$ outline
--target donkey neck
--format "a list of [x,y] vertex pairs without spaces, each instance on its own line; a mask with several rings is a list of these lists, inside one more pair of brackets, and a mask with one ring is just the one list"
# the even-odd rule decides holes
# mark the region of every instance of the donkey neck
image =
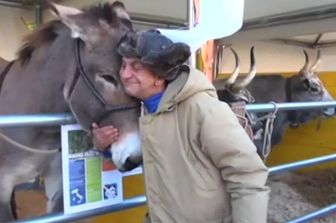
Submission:
[[0,72],[2,72],[2,71],[6,66],[9,62],[4,59],[0,57]]
[[[76,67],[74,57],[73,42],[68,32],[65,30],[59,34],[55,40],[51,42],[43,44],[34,50],[29,60],[25,64],[21,65],[17,62],[9,72],[3,84],[3,88],[0,94],[0,104],[6,104],[6,106],[0,106],[0,114],[13,113],[47,113],[68,112],[69,110],[63,95],[63,89],[69,76],[74,74]],[[12,101],[19,101],[18,103],[12,103]]]

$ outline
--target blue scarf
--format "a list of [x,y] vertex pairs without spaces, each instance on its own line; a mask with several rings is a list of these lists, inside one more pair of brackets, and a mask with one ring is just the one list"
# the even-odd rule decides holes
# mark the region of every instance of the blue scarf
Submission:
[[158,93],[154,95],[143,101],[144,104],[148,112],[148,113],[152,113],[156,112],[157,109],[161,99],[164,92],[159,92],[161,93]]
[[[161,92],[154,95],[143,101],[144,104],[149,113],[154,113],[157,109],[160,101],[164,92]],[[108,146],[105,150],[101,152],[104,157],[104,158],[111,159],[112,154],[111,153],[109,147],[111,146]]]

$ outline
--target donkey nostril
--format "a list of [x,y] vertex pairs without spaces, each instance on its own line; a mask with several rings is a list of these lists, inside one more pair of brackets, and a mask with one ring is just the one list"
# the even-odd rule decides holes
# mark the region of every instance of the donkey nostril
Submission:
[[135,162],[130,159],[130,157],[128,157],[125,162],[124,167],[125,171],[133,170],[134,169],[140,165],[140,163]]

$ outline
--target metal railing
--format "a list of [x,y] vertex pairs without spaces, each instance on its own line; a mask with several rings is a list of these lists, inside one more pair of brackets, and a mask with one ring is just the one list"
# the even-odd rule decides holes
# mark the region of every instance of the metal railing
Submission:
[[[140,206],[146,204],[146,200],[145,196],[139,196],[134,198],[126,199],[121,204],[114,205],[74,214],[69,214],[57,213],[41,216],[37,218],[19,221],[16,222],[32,222],[36,223],[55,222],[70,222],[85,218],[93,217],[99,215],[123,210]],[[34,114],[32,115],[10,115],[0,116],[0,127],[38,126],[52,126],[64,124],[70,124],[75,123],[75,120],[71,114]],[[293,110],[314,109],[318,109],[328,107],[336,107],[336,101],[331,101],[329,102],[309,102],[287,103],[283,103],[273,104],[269,103],[263,104],[250,104],[246,106],[246,110],[252,112],[263,112],[274,111],[275,109],[282,110]],[[329,155],[310,159],[272,167],[269,168],[271,175],[282,173],[313,165],[319,164],[323,162],[334,161],[336,160],[336,154]],[[336,211],[336,204],[330,206],[290,221],[292,223],[305,222],[312,219],[332,213]]]
[[66,124],[72,124],[76,123],[76,121],[72,114],[65,113],[61,113],[59,114],[37,114],[15,115],[1,115],[0,118],[0,127],[22,127],[41,126],[54,126]]
[[[50,214],[38,217],[33,219],[27,220],[15,221],[18,223],[38,223],[67,222],[71,222],[89,217],[93,217],[104,214],[111,213],[128,209],[144,205],[146,204],[146,196],[140,196],[124,200],[122,203],[115,205],[107,206],[102,208],[98,208],[93,210],[80,212],[75,214],[66,214],[60,213]],[[336,160],[336,154],[332,154],[334,155],[323,156],[307,160],[300,161],[282,165],[271,167],[269,168],[270,172],[270,175],[274,175],[298,169],[304,167],[315,165],[323,162],[334,161]],[[332,213],[336,211],[336,204],[330,206],[293,220],[289,222],[293,223],[306,222],[306,221]]]
[[269,168],[269,173],[270,175],[274,175],[283,173],[295,170],[306,167],[310,166],[315,165],[326,162],[336,161],[336,154],[332,154],[330,155],[329,155],[317,157],[310,159],[294,162],[276,166],[272,167]]
[[312,212],[311,213],[306,215],[292,220],[287,223],[300,223],[307,222],[320,217],[323,217],[329,214],[334,213],[336,212],[336,204],[334,204],[316,211]]
[[118,204],[104,207],[78,213],[74,214],[68,214],[58,213],[45,215],[37,218],[32,219],[15,221],[15,222],[20,223],[35,223],[68,222],[74,222],[81,219],[92,217],[100,215],[107,214],[136,207],[141,206],[146,204],[146,197],[144,196],[137,196],[139,197],[135,197],[128,199],[124,200],[123,202]]
[[[76,122],[74,118],[71,114],[67,113],[59,113],[55,114],[36,114],[14,115],[0,115],[0,127],[9,127],[32,126],[52,126],[66,124],[71,124]],[[275,111],[276,108],[279,111],[298,110],[313,109],[317,109],[329,107],[336,107],[336,101],[329,101],[327,102],[302,102],[282,103],[278,103],[274,104],[270,103],[256,104],[250,104],[246,105],[246,110],[250,112],[268,112]]]

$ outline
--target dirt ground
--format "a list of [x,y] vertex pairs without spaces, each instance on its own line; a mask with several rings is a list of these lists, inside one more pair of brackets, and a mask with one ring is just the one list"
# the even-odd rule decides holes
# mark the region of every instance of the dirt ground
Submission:
[[[288,173],[277,176],[270,177],[268,184],[272,189],[269,207],[268,218],[268,223],[275,223],[286,222],[313,211],[335,203],[336,203],[336,170],[321,170],[307,173]],[[45,208],[43,192],[29,191],[25,192],[17,192],[16,197],[19,217],[22,219],[40,215],[44,213]],[[310,222],[321,223],[329,223],[336,222],[336,213],[327,217],[312,221]]]
[[[272,190],[269,205],[268,220],[269,223],[276,223],[285,222],[307,214],[310,212],[336,203],[336,170],[319,170],[319,171],[300,173],[288,173],[277,176],[271,176],[268,183]],[[336,222],[336,213],[317,220],[309,222],[324,223],[331,223]]]

